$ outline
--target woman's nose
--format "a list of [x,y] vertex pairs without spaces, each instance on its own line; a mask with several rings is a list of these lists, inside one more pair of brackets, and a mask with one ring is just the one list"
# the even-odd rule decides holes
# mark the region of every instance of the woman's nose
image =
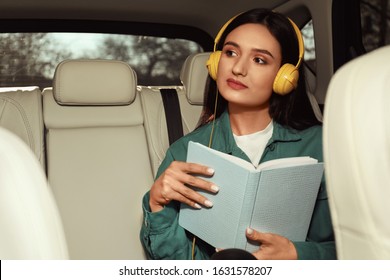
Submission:
[[238,57],[233,66],[232,71],[234,75],[239,76],[239,75],[244,76],[247,74],[247,69],[245,59],[242,57]]

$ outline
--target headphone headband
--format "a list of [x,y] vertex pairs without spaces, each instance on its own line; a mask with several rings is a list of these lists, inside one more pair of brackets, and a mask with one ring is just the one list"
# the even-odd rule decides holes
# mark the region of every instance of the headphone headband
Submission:
[[304,52],[304,44],[303,37],[300,30],[296,24],[289,18],[288,18],[295,31],[298,42],[299,50],[299,56],[297,64],[296,63],[296,68],[299,68],[303,58]]

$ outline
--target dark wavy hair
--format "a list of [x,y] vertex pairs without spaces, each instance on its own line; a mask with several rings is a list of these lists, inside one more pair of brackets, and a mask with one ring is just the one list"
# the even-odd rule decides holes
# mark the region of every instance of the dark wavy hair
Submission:
[[[291,23],[287,17],[279,13],[266,9],[259,8],[250,10],[239,15],[232,20],[223,33],[217,45],[217,50],[221,50],[223,46],[225,39],[230,32],[239,26],[249,23],[254,23],[266,26],[279,43],[281,47],[282,57],[282,64],[288,63],[296,65],[299,59],[299,45],[296,33]],[[299,75],[298,87],[290,93],[282,96],[273,92],[270,99],[269,113],[273,120],[284,126],[290,127],[298,130],[302,130],[315,125],[322,124],[316,117],[306,92],[304,72],[300,66]],[[206,83],[203,112],[198,127],[199,127],[209,122],[211,117],[213,116],[217,91],[217,83],[209,76]],[[219,93],[215,117],[218,118],[227,107],[227,102]]]

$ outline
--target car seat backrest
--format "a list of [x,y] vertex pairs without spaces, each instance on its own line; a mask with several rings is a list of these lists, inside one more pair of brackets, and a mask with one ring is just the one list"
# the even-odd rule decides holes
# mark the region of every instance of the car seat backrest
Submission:
[[[180,74],[180,78],[182,82],[182,86],[173,87],[177,93],[179,101],[184,135],[194,130],[198,123],[202,111],[204,92],[208,74],[206,64],[209,53],[197,53],[189,56],[184,63]],[[165,111],[162,100],[160,89],[159,87],[140,87],[140,93],[143,109],[145,116],[145,124],[153,171],[155,175],[158,168],[170,144],[168,139],[168,135]]]
[[42,95],[40,89],[37,87],[23,87],[21,88],[0,88],[0,126],[9,130],[23,140],[30,148],[34,153],[43,167],[45,166],[44,141],[44,133],[42,111]]
[[0,239],[0,259],[5,260],[5,259],[12,260],[18,259],[23,260],[31,260],[68,259],[68,254],[67,247],[61,219],[59,213],[53,194],[47,183],[46,177],[41,165],[32,150],[17,136],[8,130],[0,127],[0,203],[1,207],[0,216],[0,226],[1,230]]
[[150,163],[141,102],[136,93],[137,80],[135,72],[125,63],[117,61],[99,60],[69,60],[59,64],[55,73],[53,90],[48,89],[43,92],[43,108],[46,131],[48,178],[55,195],[62,216],[71,259],[141,259],[145,258],[139,238],[140,227],[142,220],[142,197],[154,182]]
[[338,259],[390,259],[390,220],[388,216],[390,205],[388,201],[390,194],[390,96],[389,92],[390,84],[390,45],[352,60],[337,71],[332,78],[327,93],[324,115],[324,153],[325,171],[332,220],[334,227]]

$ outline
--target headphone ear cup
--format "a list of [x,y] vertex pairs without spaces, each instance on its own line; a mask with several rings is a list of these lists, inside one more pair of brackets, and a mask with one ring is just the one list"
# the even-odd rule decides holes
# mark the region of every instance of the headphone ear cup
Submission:
[[275,78],[273,85],[273,91],[278,94],[283,95],[285,95],[297,88],[299,76],[299,71],[297,67],[291,64],[284,64],[279,70]]
[[219,62],[221,55],[221,51],[215,51],[210,54],[209,58],[206,63],[208,70],[209,74],[213,80],[217,80],[217,71]]

